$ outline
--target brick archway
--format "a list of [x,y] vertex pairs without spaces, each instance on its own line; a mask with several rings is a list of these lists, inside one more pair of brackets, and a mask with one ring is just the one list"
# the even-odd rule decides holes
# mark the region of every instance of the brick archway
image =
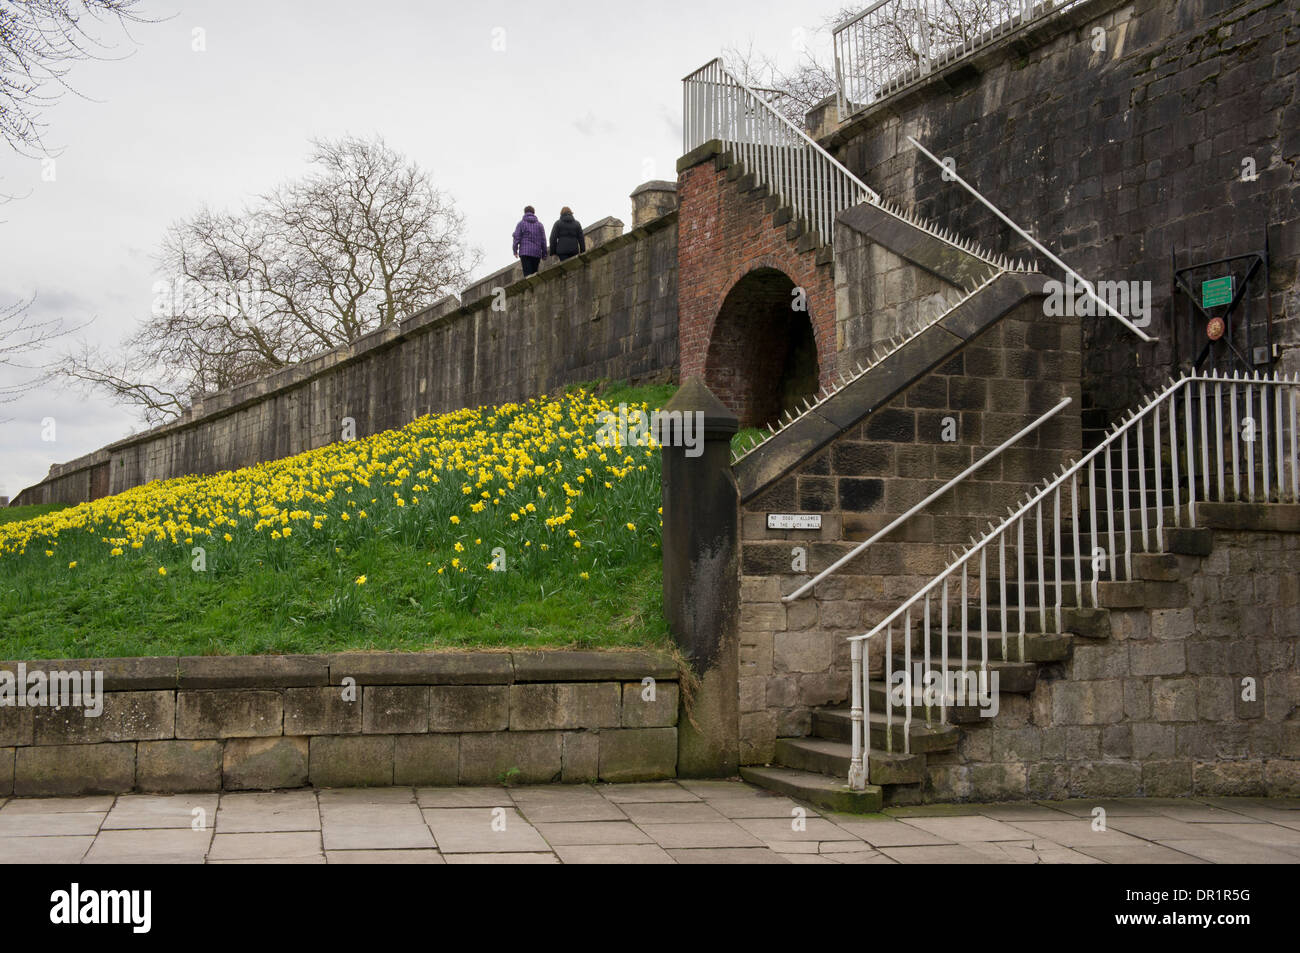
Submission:
[[[739,357],[758,357],[771,348],[788,347],[789,324],[774,321],[770,326],[782,329],[779,343],[755,325],[746,328],[742,320],[738,340],[731,319],[724,319],[730,295],[754,274],[770,270],[784,277],[783,302],[787,319],[791,313],[789,290],[795,286],[804,290],[807,310],[796,314],[808,323],[815,347],[818,386],[829,386],[838,371],[834,275],[829,250],[808,242],[809,235],[781,204],[780,198],[754,186],[749,176],[737,175],[732,158],[722,151],[720,143],[710,144],[681,159],[678,165],[678,316],[679,370],[682,381],[698,375],[740,416],[743,424],[761,422],[764,408],[739,406],[737,394],[727,394],[722,351],[729,347],[737,349],[732,371],[745,368]],[[714,354],[712,373],[706,367]]]
[[769,265],[750,269],[733,283],[719,304],[711,329],[703,367],[705,383],[738,417],[742,426],[759,426],[776,421],[783,410],[794,410],[802,398],[813,396],[818,388],[821,364],[815,328],[806,306],[806,295],[786,273]]

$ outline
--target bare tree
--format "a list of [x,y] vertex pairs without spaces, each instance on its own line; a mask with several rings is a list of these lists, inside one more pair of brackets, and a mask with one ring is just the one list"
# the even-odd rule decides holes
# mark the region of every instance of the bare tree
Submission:
[[[993,28],[1022,12],[1022,0],[927,0],[919,5],[915,0],[897,0],[892,4],[876,9],[860,39],[851,49],[856,62],[840,63],[845,73],[865,76],[874,71],[880,73],[887,84],[918,75],[923,65],[953,50],[974,44]],[[754,54],[752,47],[742,50],[733,46],[723,52],[728,69],[744,83],[767,93],[770,103],[796,126],[804,127],[806,114],[838,91],[834,58],[821,56],[805,46],[793,69],[785,70],[770,56]],[[836,14],[826,17],[813,32],[828,38],[839,25],[857,17],[862,7],[843,7]]]
[[172,226],[161,243],[160,266],[167,279],[156,286],[152,311],[114,355],[88,345],[65,359],[63,373],[137,408],[153,424],[176,416],[197,396],[243,383],[324,350],[344,345],[382,325],[412,314],[464,282],[480,259],[479,251],[467,249],[462,240],[463,218],[449,197],[432,186],[428,173],[381,141],[349,138],[313,141],[312,172],[300,180],[285,183],[238,213],[200,212]]
[[139,0],[0,0],[0,135],[15,151],[42,151],[40,112],[69,88],[65,77],[74,61],[101,57],[111,47],[100,35],[102,25],[125,29],[129,23],[145,21],[136,11]]
[[47,380],[53,365],[40,359],[40,352],[66,334],[62,321],[53,318],[45,319],[33,317],[31,310],[35,296],[0,306],[0,371],[5,379],[0,381],[0,403],[8,403],[39,386]]

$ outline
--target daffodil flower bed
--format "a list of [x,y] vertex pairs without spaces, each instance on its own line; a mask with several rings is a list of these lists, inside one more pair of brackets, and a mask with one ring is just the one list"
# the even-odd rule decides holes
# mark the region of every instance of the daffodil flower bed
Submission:
[[[658,644],[667,638],[661,605],[660,457],[649,437],[634,446],[611,441],[599,415],[619,409],[583,388],[559,397],[423,417],[404,427],[235,471],[154,482],[116,495],[0,526],[0,658],[307,652],[368,648],[413,650],[470,645],[548,645],[603,646]],[[650,412],[644,401],[628,410]]]

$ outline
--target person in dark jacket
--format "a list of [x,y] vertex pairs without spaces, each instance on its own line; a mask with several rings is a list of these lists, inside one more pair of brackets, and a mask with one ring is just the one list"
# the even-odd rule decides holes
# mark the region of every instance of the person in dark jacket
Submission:
[[534,208],[530,205],[525,207],[523,217],[514,229],[512,253],[522,262],[523,275],[527,277],[537,272],[541,260],[547,256],[547,242],[545,229],[536,216]]
[[570,208],[566,206],[561,209],[560,217],[551,228],[549,248],[550,253],[563,261],[585,251],[585,240],[581,224],[575,218]]

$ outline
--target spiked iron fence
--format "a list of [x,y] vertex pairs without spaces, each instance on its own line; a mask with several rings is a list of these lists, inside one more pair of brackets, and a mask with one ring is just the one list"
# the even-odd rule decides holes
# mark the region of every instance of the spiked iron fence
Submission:
[[[887,749],[892,750],[895,720],[901,717],[904,752],[909,752],[913,709],[945,722],[954,703],[953,686],[988,692],[990,639],[1006,661],[1010,641],[1023,661],[1028,627],[1037,619],[1038,632],[1062,632],[1062,609],[1097,607],[1099,581],[1132,579],[1134,554],[1164,552],[1164,527],[1196,526],[1197,502],[1300,503],[1300,376],[1215,374],[1191,374],[1171,383],[1114,426],[1102,444],[1053,476],[968,547],[936,577],[869,632],[850,639],[852,675],[852,756],[849,785],[860,790],[869,780],[863,727],[870,727],[870,678],[865,649],[872,639],[884,635],[884,733]],[[920,639],[920,686],[914,684],[912,663],[914,622]],[[901,629],[903,671],[894,672],[894,630]],[[950,672],[950,642],[960,646],[960,660]],[[935,638],[939,648],[937,667],[932,650]]]
[[744,84],[726,69],[721,59],[714,59],[684,78],[684,152],[688,152],[715,138],[729,144],[746,170],[793,209],[797,217],[807,223],[824,245],[832,243],[834,219],[839,211],[867,201],[876,202],[879,196],[771,105],[770,97]]
[[1034,0],[878,0],[867,9],[834,28],[833,37],[838,95],[838,115],[841,120],[929,75],[934,69],[962,58],[990,42],[1014,32],[1031,23],[1078,5],[1087,0],[1063,0],[1042,2]]

